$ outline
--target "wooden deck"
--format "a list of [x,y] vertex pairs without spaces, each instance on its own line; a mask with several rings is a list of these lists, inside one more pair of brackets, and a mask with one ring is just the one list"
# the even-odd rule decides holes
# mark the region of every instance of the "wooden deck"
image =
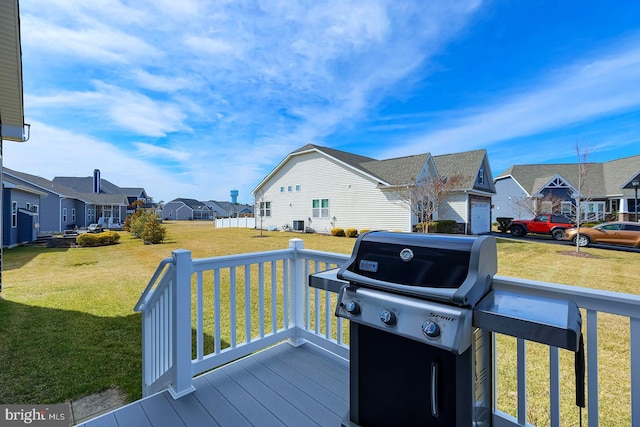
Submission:
[[81,424],[82,427],[166,426],[337,426],[348,409],[348,362],[309,343],[296,348],[285,342],[224,366],[194,379],[195,392],[176,400],[166,391],[153,395]]

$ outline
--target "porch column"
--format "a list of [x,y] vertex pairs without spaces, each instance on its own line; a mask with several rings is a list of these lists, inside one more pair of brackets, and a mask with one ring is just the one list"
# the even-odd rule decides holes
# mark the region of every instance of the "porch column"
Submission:
[[294,249],[294,256],[291,263],[290,274],[290,286],[291,290],[289,306],[290,314],[290,323],[293,323],[293,333],[288,342],[296,347],[305,343],[305,340],[299,337],[298,329],[304,328],[304,298],[306,283],[304,276],[304,260],[298,256],[298,250],[304,249],[303,239],[295,238],[289,240],[289,248]]
[[191,251],[180,249],[172,252],[174,267],[175,267],[173,279],[172,293],[173,305],[173,323],[172,327],[174,364],[174,374],[172,386],[169,390],[175,400],[196,390],[192,383],[192,361],[191,357],[192,349],[191,316],[191,286],[192,266]]

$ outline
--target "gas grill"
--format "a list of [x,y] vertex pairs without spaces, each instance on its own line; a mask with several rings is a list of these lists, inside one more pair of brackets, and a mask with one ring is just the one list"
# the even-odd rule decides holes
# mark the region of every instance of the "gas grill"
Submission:
[[350,395],[349,410],[341,424],[346,427],[416,425],[443,426],[490,426],[492,422],[492,331],[575,351],[579,348],[581,325],[580,313],[575,303],[568,301],[550,300],[491,289],[497,268],[496,240],[490,236],[481,237],[380,232],[370,232],[359,236],[350,259],[343,267],[311,275],[309,285],[338,293],[335,315],[350,320]]

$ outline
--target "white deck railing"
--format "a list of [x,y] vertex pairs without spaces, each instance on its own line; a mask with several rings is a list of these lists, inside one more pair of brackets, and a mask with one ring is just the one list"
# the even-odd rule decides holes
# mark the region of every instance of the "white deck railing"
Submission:
[[[301,239],[291,239],[288,249],[193,260],[190,251],[178,250],[161,262],[135,308],[142,313],[143,331],[143,392],[145,396],[167,388],[176,399],[193,391],[192,378],[199,374],[279,342],[287,340],[294,346],[309,341],[348,360],[348,335],[345,322],[334,316],[337,295],[306,286],[308,274],[339,266],[349,258],[345,255],[304,249]],[[587,405],[585,418],[590,426],[601,426],[601,402],[606,400],[599,379],[602,371],[627,369],[623,376],[629,383],[616,385],[627,392],[628,412],[617,418],[624,425],[640,425],[640,296],[624,294],[496,276],[494,280],[494,289],[505,289],[552,298],[573,299],[583,311],[583,329],[585,333],[587,364]],[[566,351],[547,346],[548,364],[544,369],[549,382],[546,392],[548,400],[542,415],[531,409],[528,371],[541,368],[526,363],[529,349],[540,345],[509,337],[496,337],[494,347],[494,426],[525,426],[532,422],[552,426],[564,425],[566,400],[573,397],[561,393],[566,382],[573,381],[573,376],[566,377]],[[608,323],[601,322],[602,317],[613,315],[628,331],[629,345],[618,352],[615,366],[602,366],[598,355],[609,342],[605,339],[599,341],[599,333],[606,338]],[[504,340],[514,340],[516,360],[502,360]],[[503,365],[512,379],[506,382]],[[515,384],[515,390],[508,390],[509,384]]]

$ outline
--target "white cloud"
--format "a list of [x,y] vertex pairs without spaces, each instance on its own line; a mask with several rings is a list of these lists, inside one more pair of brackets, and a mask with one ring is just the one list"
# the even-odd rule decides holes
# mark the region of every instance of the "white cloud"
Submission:
[[[22,5],[26,76],[25,102],[28,120],[33,123],[34,136],[15,156],[31,159],[14,168],[37,174],[29,164],[55,175],[78,174],[82,177],[98,166],[106,178],[121,186],[146,186],[150,194],[164,198],[189,197],[208,199],[227,195],[230,188],[239,188],[247,199],[254,185],[292,149],[321,139],[338,127],[352,124],[374,107],[381,92],[417,70],[425,61],[463,27],[477,6],[476,1],[403,4],[390,1],[331,1],[323,2],[261,1],[257,3],[189,1],[135,2],[129,4],[113,0],[93,4],[66,0],[34,1]],[[87,158],[102,165],[87,165]],[[95,152],[109,153],[96,159]],[[136,184],[144,176],[145,182]]]
[[124,187],[144,187],[150,195],[156,198],[177,197],[178,194],[186,194],[197,191],[197,186],[187,179],[180,182],[172,177],[172,175],[157,165],[135,157],[125,149],[89,136],[75,134],[66,130],[52,127],[46,124],[33,121],[31,125],[31,139],[24,143],[8,143],[4,145],[4,165],[12,169],[50,179],[56,176],[91,176],[93,169],[100,169],[104,178],[117,185]]
[[430,131],[402,146],[386,151],[384,155],[392,156],[420,152],[444,153],[451,150],[462,151],[488,145],[515,138],[533,135],[619,113],[640,105],[640,49],[630,48],[610,56],[583,61],[579,64],[559,69],[537,84],[495,103],[456,113],[457,119],[450,120],[443,126]]
[[141,157],[150,158],[161,158],[164,160],[174,160],[182,162],[188,161],[191,157],[190,153],[181,149],[172,149],[146,143],[138,142],[133,144],[137,148],[137,152]]

